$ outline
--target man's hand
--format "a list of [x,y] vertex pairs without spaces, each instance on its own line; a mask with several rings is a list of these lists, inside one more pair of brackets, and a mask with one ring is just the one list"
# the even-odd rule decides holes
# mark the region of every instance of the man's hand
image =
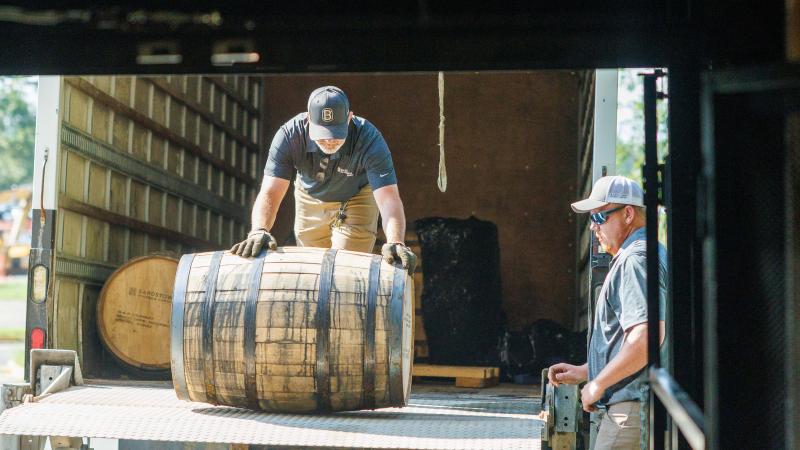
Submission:
[[587,412],[597,412],[597,407],[593,405],[602,398],[605,392],[605,388],[601,387],[597,382],[593,380],[586,384],[581,391],[581,401],[583,405],[583,410]]
[[387,243],[382,246],[382,255],[385,261],[392,265],[396,262],[401,262],[403,268],[408,270],[408,275],[413,275],[415,271],[417,260],[416,255],[412,252],[403,243]]
[[548,368],[548,381],[555,386],[557,386],[562,383],[569,384],[577,384],[586,380],[588,375],[584,366],[576,366],[565,363],[558,363]]
[[236,244],[230,249],[231,253],[244,257],[256,257],[261,251],[265,246],[271,250],[277,250],[277,242],[271,234],[263,228],[260,228],[249,232],[245,240]]

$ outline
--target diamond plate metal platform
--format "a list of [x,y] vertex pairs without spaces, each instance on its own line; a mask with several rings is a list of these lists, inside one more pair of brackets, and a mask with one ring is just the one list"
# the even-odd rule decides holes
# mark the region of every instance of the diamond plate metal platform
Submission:
[[260,413],[236,408],[180,401],[170,387],[89,384],[66,390],[31,404],[26,404],[4,411],[0,418],[0,434],[50,435],[141,440],[264,445],[277,448],[428,449],[539,449],[542,422],[535,417],[540,407],[537,393],[530,387],[503,386],[479,390],[440,386],[414,386],[408,407],[319,415],[279,414]]

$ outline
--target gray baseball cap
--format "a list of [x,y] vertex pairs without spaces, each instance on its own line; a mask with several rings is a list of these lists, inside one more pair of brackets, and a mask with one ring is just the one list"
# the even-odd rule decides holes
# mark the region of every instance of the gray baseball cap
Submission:
[[585,213],[597,208],[599,208],[611,203],[629,205],[641,207],[644,206],[643,199],[643,190],[634,180],[621,176],[606,176],[600,178],[596,181],[588,198],[571,204],[572,209],[578,213]]
[[344,92],[340,88],[333,86],[325,86],[312,91],[308,101],[309,132],[311,140],[328,139],[346,139],[348,132],[348,117],[350,110],[349,100]]

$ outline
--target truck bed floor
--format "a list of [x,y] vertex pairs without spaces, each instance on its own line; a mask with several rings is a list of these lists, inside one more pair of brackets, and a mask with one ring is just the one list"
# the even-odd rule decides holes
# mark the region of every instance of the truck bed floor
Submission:
[[315,448],[468,449],[484,450],[499,449],[539,449],[541,422],[535,417],[539,410],[538,387],[507,385],[486,389],[469,389],[438,385],[414,385],[409,404],[406,408],[388,408],[371,411],[345,412],[321,415],[281,414],[257,412],[237,408],[179,401],[168,384],[121,384],[94,380],[84,386],[77,386],[30,404],[24,404],[4,411],[0,418],[0,434],[50,435],[138,440],[254,444],[277,448]]

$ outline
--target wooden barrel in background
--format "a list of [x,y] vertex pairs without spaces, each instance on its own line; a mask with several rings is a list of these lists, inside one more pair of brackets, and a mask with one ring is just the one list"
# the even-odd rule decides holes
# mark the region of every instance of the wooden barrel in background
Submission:
[[[429,354],[424,319],[422,312],[422,304],[421,300],[423,291],[424,280],[423,269],[423,262],[421,248],[416,232],[412,229],[407,229],[404,238],[405,244],[417,257],[417,263],[416,270],[413,276],[414,284],[414,306],[415,310],[414,321],[414,361],[422,363],[428,361]],[[382,246],[386,241],[382,228],[378,234],[373,252],[380,255]]]
[[116,358],[128,366],[147,371],[167,371],[170,367],[170,316],[172,304],[172,295],[178,263],[177,259],[164,256],[145,256],[131,260],[119,268],[109,277],[101,291],[97,304],[97,326],[102,343]]
[[171,328],[172,376],[177,396],[182,399],[278,412],[314,412],[354,410],[406,405],[410,391],[412,363],[413,283],[404,269],[384,263],[380,256],[334,249],[283,247],[275,251],[264,252],[257,258],[242,258],[227,252],[219,252],[184,255],[180,261],[174,289]]

